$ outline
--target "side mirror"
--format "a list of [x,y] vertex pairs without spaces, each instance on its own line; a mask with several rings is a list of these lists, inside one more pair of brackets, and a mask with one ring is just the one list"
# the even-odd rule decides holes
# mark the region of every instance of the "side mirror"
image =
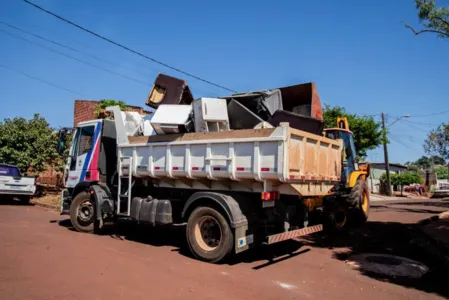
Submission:
[[58,134],[58,136],[57,149],[56,149],[58,154],[61,155],[63,151],[65,143],[65,130],[63,129],[61,129]]
[[67,134],[71,134],[72,130],[71,128],[63,128],[59,131],[58,136],[57,149],[56,149],[58,154],[61,155],[63,154],[65,147],[65,145]]

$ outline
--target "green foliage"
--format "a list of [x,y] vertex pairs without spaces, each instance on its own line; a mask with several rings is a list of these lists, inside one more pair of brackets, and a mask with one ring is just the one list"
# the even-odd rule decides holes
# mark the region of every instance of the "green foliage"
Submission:
[[323,116],[325,127],[328,128],[336,127],[338,117],[346,117],[348,121],[350,130],[353,132],[355,145],[358,157],[361,158],[366,157],[367,151],[375,148],[382,144],[382,136],[381,123],[375,121],[373,117],[361,116],[347,112],[345,108],[338,106],[331,107],[330,105],[326,104],[323,111]]
[[449,38],[449,7],[437,7],[435,0],[415,0],[415,4],[418,11],[418,16],[423,28],[419,30],[415,30],[411,25],[405,24],[406,28],[410,29],[417,35],[423,33],[435,33],[438,37],[443,38]]
[[56,146],[58,137],[56,132],[51,128],[46,120],[35,113],[33,118],[29,120],[23,118],[17,117],[13,119],[6,119],[0,123],[0,162],[18,166],[22,173],[26,173],[29,167],[38,172],[44,171],[47,163],[53,163],[58,156],[56,152]]
[[[400,186],[401,188],[401,196],[403,191],[403,187],[412,184],[419,183],[423,183],[423,179],[419,176],[419,174],[411,172],[405,172],[400,174],[394,173],[390,173],[390,177],[391,185],[394,186]],[[380,179],[382,182],[386,182],[386,173],[385,173],[381,175]]]
[[435,129],[430,132],[427,137],[425,141],[424,148],[427,153],[441,156],[445,161],[449,160],[449,123],[442,123]]
[[108,113],[104,111],[108,106],[119,106],[122,111],[130,110],[129,109],[125,102],[116,100],[108,99],[102,99],[104,100],[100,100],[96,108],[95,113],[95,117],[101,119],[110,119],[114,118]]
[[426,169],[431,168],[436,165],[443,165],[445,164],[445,160],[441,157],[436,155],[434,155],[429,157],[427,156],[423,156],[414,162],[408,162],[404,163],[409,167],[409,171],[411,168]]
[[413,173],[418,173],[419,171],[419,167],[416,165],[409,165],[408,168],[409,171]]
[[449,171],[448,167],[445,167],[442,166],[435,168],[435,171],[437,175],[438,180],[439,179],[449,179]]

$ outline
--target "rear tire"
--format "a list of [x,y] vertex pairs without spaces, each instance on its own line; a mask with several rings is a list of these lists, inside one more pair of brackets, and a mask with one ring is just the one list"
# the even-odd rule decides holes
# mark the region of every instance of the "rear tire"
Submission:
[[71,204],[70,209],[70,216],[72,224],[75,229],[80,232],[90,233],[94,232],[96,219],[95,216],[95,208],[94,203],[91,199],[90,194],[84,191],[76,195]]
[[368,186],[365,180],[361,178],[359,178],[356,183],[356,184],[352,189],[349,195],[348,201],[349,201],[351,208],[351,222],[356,225],[360,225],[364,223],[368,220],[370,207],[370,203]]
[[230,253],[234,245],[234,236],[231,228],[225,217],[218,211],[209,207],[197,207],[190,215],[187,224],[186,234],[187,238],[187,243],[192,253],[196,258],[206,262],[217,263],[224,260]]

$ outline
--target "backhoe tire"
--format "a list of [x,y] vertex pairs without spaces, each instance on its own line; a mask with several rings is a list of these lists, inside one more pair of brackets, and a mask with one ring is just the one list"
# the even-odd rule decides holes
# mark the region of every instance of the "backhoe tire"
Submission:
[[70,218],[73,226],[77,231],[87,233],[93,233],[95,228],[95,223],[96,219],[95,214],[95,208],[94,203],[91,199],[90,194],[84,191],[76,195],[71,204],[70,209]]
[[187,242],[190,250],[195,257],[200,260],[212,263],[217,263],[223,261],[230,253],[234,245],[234,236],[231,228],[227,220],[222,213],[217,210],[210,207],[196,207],[190,215],[187,224],[186,232]]
[[350,220],[352,224],[356,225],[360,225],[366,222],[369,216],[370,204],[369,193],[368,186],[365,180],[361,178],[359,178],[349,194],[348,201],[350,205]]

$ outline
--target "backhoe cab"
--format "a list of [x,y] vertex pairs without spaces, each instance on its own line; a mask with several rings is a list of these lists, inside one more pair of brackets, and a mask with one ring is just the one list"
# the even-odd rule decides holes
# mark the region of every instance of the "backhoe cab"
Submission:
[[337,120],[337,128],[328,128],[324,129],[324,135],[328,138],[336,140],[339,139],[343,140],[343,144],[344,146],[342,156],[343,154],[342,165],[343,168],[342,173],[342,180],[348,188],[353,188],[359,178],[366,180],[369,174],[369,164],[358,164],[356,154],[356,150],[353,137],[353,133],[350,131],[348,122],[346,117],[338,117]]

